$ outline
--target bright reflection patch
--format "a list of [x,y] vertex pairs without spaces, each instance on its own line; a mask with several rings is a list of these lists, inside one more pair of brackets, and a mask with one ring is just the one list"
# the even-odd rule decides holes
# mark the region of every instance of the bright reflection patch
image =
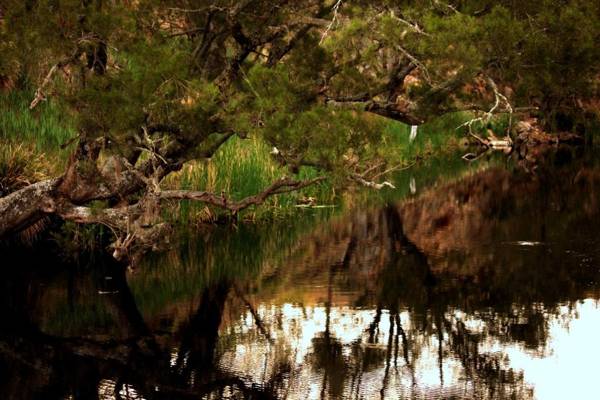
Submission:
[[[373,329],[373,321],[377,318],[374,310],[354,309],[350,307],[330,307],[320,306],[303,306],[292,304],[258,306],[257,311],[271,338],[259,332],[249,312],[241,316],[234,325],[223,332],[225,342],[234,344],[226,347],[219,358],[220,367],[235,373],[252,382],[266,384],[286,365],[286,394],[289,399],[321,398],[325,393],[327,397],[378,398],[422,397],[427,398],[491,398],[495,396],[514,396],[520,399],[534,398],[539,399],[588,398],[590,393],[595,393],[597,372],[594,362],[600,358],[600,347],[595,345],[600,319],[600,313],[594,301],[586,300],[572,309],[560,309],[561,316],[548,316],[549,334],[545,348],[553,351],[533,351],[516,342],[486,336],[487,328],[485,320],[457,311],[446,314],[441,335],[434,321],[424,330],[411,326],[411,314],[407,310],[390,319],[389,311],[382,311],[377,326]],[[469,356],[481,370],[498,368],[498,373],[486,375],[468,363]],[[468,337],[481,337],[475,348],[469,348]],[[489,392],[489,383],[497,382],[495,395]],[[234,333],[230,338],[226,332]]]

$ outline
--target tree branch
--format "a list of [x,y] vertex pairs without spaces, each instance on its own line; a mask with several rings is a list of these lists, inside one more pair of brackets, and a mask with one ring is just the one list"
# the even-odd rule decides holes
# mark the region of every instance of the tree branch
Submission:
[[52,194],[60,182],[60,179],[51,179],[32,184],[24,188],[14,192],[4,197],[0,198],[0,238],[16,232],[36,222],[46,215],[47,211],[51,211],[52,206],[51,199]]
[[337,19],[339,9],[342,4],[342,0],[337,0],[334,4],[332,9],[333,13],[333,16],[331,21],[327,27],[322,35],[320,42],[320,44],[323,42],[328,34],[337,22],[338,18]]
[[260,193],[243,199],[238,201],[231,200],[222,195],[218,195],[210,192],[203,191],[173,190],[161,191],[158,196],[162,199],[191,200],[203,202],[236,213],[253,205],[259,205],[265,202],[268,197],[279,194],[295,191],[322,181],[326,178],[318,177],[313,179],[298,181],[287,178],[283,178],[276,181]]
[[128,207],[118,208],[96,209],[90,207],[71,205],[73,204],[64,203],[56,207],[56,213],[65,220],[76,222],[76,223],[87,224],[95,223],[105,225],[111,228],[119,230],[125,230],[129,222],[128,216],[132,208],[140,208],[135,205]]
[[[491,108],[481,116],[472,119],[459,126],[458,128],[467,127],[469,135],[475,138],[479,142],[486,147],[499,148],[503,149],[512,147],[512,141],[509,135],[511,129],[513,109],[509,101],[504,95],[500,93],[495,82],[490,78],[488,76],[487,81],[494,93],[495,101]],[[509,126],[506,138],[502,140],[492,137],[489,139],[484,139],[472,132],[472,127],[474,123],[478,122],[485,124],[491,120],[495,114],[499,112],[501,105],[504,105],[505,110],[509,113]]]
[[380,190],[384,188],[384,187],[388,187],[392,189],[396,189],[396,187],[391,183],[387,181],[381,182],[383,183],[378,183],[364,179],[361,175],[357,174],[351,174],[350,177],[353,180],[366,187],[368,187],[376,190]]
[[81,49],[78,47],[71,56],[53,65],[40,85],[37,89],[35,93],[35,97],[30,104],[30,109],[34,109],[40,102],[46,99],[44,92],[46,88],[50,83],[56,71],[63,68],[78,59],[82,53]]

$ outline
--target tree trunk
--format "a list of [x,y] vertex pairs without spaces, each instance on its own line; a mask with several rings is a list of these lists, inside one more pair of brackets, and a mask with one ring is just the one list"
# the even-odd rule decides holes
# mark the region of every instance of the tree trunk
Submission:
[[35,223],[49,213],[54,212],[54,203],[52,195],[61,179],[50,179],[33,184],[8,195],[8,196],[0,198],[0,217],[0,238],[17,232]]

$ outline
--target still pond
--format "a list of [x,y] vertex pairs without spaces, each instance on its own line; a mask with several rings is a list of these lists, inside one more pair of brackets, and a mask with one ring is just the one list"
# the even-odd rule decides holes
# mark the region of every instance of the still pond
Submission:
[[563,151],[547,157],[546,163],[529,167],[500,157],[467,163],[459,159],[430,161],[396,175],[396,190],[383,193],[383,199],[323,209],[300,209],[294,218],[259,226],[242,225],[205,232],[182,233],[167,252],[151,257],[134,271],[124,271],[104,256],[82,257],[76,262],[59,254],[52,242],[4,249],[0,299],[3,323],[0,329],[0,394],[5,399],[405,399],[585,399],[600,396],[597,363],[600,358],[600,165],[593,156]]

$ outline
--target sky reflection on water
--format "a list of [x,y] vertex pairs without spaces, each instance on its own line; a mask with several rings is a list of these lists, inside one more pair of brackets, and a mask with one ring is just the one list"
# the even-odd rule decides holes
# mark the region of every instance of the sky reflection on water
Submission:
[[[390,335],[390,312],[383,311],[375,340],[369,340],[369,326],[375,315],[374,311],[343,306],[330,308],[329,334],[340,346],[341,356],[350,376],[340,396],[346,398],[479,398],[458,357],[445,351],[448,339],[447,333],[442,341],[443,357],[440,361],[440,344],[437,337],[412,335],[411,339],[420,342],[419,355],[409,354],[409,362],[402,357],[403,349],[393,342],[391,360],[366,371],[358,371],[353,365],[357,350],[374,349],[386,353]],[[571,307],[562,306],[558,315],[548,315],[548,338],[545,345],[533,351],[518,343],[504,341],[489,337],[481,343],[478,350],[480,354],[502,354],[501,360],[504,368],[524,375],[524,385],[518,397],[540,399],[589,398],[598,388],[596,363],[600,356],[600,346],[596,346],[600,315],[597,300],[585,299]],[[279,306],[261,305],[256,308],[261,320],[269,328],[270,340],[256,331],[255,321],[250,310],[231,326],[223,329],[224,341],[231,334],[237,338],[236,345],[223,350],[219,366],[258,384],[271,375],[279,359],[292,360],[292,371],[288,388],[287,399],[322,398],[323,383],[326,378],[322,370],[310,364],[310,357],[315,352],[314,339],[327,331],[327,308],[323,306],[303,306],[286,303]],[[447,319],[453,318],[464,323],[471,332],[485,335],[486,323],[456,309]],[[399,315],[402,327],[407,332],[412,332],[410,311],[403,311]]]

